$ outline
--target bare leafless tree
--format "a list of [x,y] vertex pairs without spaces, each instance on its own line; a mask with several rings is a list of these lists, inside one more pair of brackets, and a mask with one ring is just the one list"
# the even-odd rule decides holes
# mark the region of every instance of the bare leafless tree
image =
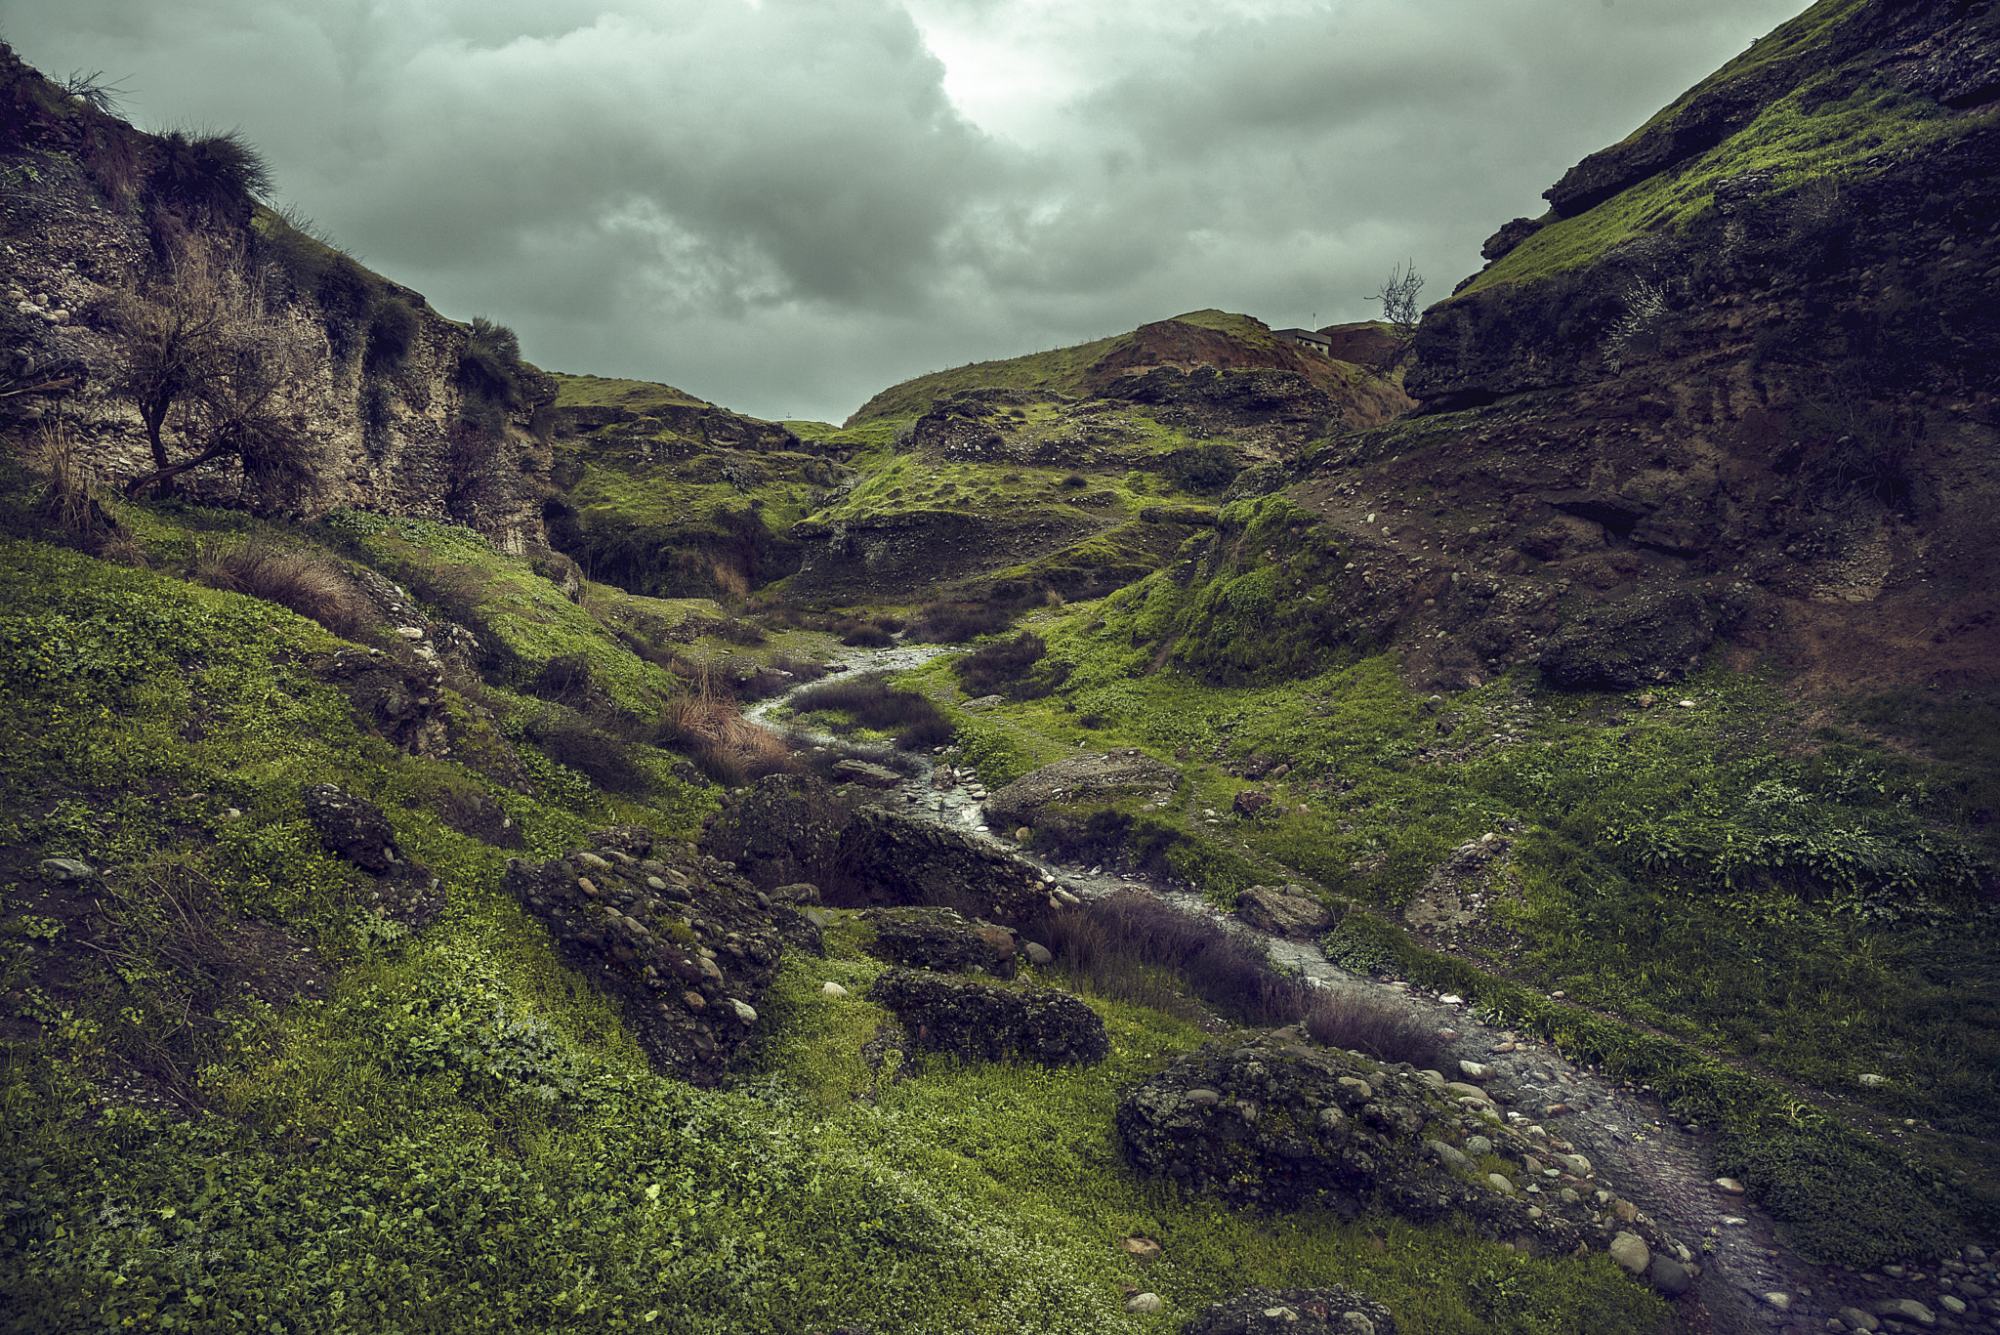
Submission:
[[[171,487],[177,477],[223,458],[239,458],[247,478],[267,497],[295,483],[303,464],[303,421],[294,392],[310,370],[309,344],[287,311],[272,309],[261,291],[223,258],[199,247],[185,249],[150,295],[128,301],[119,313],[126,358],[123,384],[147,431],[154,469],[127,484],[129,496]],[[176,461],[167,447],[166,430],[170,422],[190,453]]]
[[1379,287],[1373,298],[1381,304],[1383,321],[1389,325],[1399,341],[1407,344],[1414,335],[1420,316],[1418,297],[1425,281],[1411,260],[1392,269],[1391,274]]

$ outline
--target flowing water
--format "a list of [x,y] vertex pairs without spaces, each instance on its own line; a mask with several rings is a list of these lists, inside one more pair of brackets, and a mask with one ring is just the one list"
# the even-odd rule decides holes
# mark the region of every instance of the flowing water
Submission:
[[[1596,1176],[1691,1250],[1703,1269],[1696,1291],[1706,1314],[1695,1327],[1717,1331],[1823,1331],[1833,1311],[1886,1296],[1881,1289],[1861,1289],[1851,1274],[1807,1263],[1784,1246],[1769,1221],[1740,1197],[1718,1190],[1712,1138],[1676,1123],[1655,1098],[1571,1061],[1531,1036],[1486,1025],[1459,999],[1431,995],[1402,981],[1354,974],[1329,961],[1315,944],[1264,934],[1219,911],[1199,893],[1130,873],[1069,864],[1036,855],[986,824],[982,803],[987,793],[971,773],[954,769],[933,753],[902,751],[895,756],[906,777],[883,797],[937,823],[962,832],[1037,868],[1049,884],[1088,899],[1124,890],[1142,890],[1261,940],[1274,963],[1321,986],[1362,989],[1457,1037],[1449,1044],[1447,1066],[1471,1059],[1492,1069],[1483,1083],[1512,1121],[1538,1125],[1591,1160]],[[805,684],[745,710],[747,718],[780,732],[802,748],[822,748],[880,762],[882,752],[781,717]],[[834,661],[848,673],[903,671],[920,666],[957,646],[900,646],[851,652]]]

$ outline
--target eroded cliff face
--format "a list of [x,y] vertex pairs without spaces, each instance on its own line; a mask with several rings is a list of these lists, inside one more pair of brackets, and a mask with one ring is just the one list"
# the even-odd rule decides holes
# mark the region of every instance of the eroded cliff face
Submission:
[[[85,465],[106,480],[124,484],[156,466],[139,409],[122,385],[132,360],[128,312],[134,303],[161,300],[195,263],[239,302],[258,309],[288,357],[281,398],[293,457],[283,480],[255,476],[237,458],[220,458],[175,480],[180,489],[201,499],[306,516],[346,507],[461,521],[515,552],[543,541],[540,500],[547,490],[549,449],[532,428],[555,389],[537,370],[520,364],[502,394],[485,384],[467,329],[432,310],[421,295],[382,279],[243,196],[188,203],[162,180],[172,169],[162,142],[69,96],[0,46],[0,279],[0,369],[15,390],[52,385],[55,391],[0,394],[0,429],[26,443],[59,420]],[[173,458],[186,458],[204,448],[198,433],[170,412],[161,429]]]
[[1618,145],[1587,159],[1550,190],[1551,214],[1506,225],[1486,245],[1489,266],[1424,316],[1406,385],[1423,410],[1332,457],[1295,494],[1361,551],[1356,564],[1406,587],[1404,638],[1427,676],[1464,681],[1526,657],[1574,684],[1618,685],[1678,675],[1719,637],[1785,658],[1835,685],[1891,680],[1949,683],[1989,674],[2000,659],[2000,567],[1987,536],[2000,489],[2000,315],[1990,301],[2000,270],[2000,15],[1990,3],[1825,1],[1757,44]]

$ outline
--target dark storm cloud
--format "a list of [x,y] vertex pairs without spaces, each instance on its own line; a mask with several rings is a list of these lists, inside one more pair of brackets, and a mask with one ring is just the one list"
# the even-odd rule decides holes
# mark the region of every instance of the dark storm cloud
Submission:
[[1053,346],[1205,305],[1247,310],[1279,324],[1367,315],[1365,295],[1392,262],[1414,256],[1442,297],[1499,221],[1540,210],[1539,191],[1581,154],[1615,139],[1804,0],[695,0],[0,0],[0,33],[42,68],[129,74],[129,109],[142,124],[239,125],[270,154],[282,194],[365,259],[457,314],[486,313],[516,325],[531,356],[549,366],[661,378],[753,413],[839,416],[886,383],[935,366]]

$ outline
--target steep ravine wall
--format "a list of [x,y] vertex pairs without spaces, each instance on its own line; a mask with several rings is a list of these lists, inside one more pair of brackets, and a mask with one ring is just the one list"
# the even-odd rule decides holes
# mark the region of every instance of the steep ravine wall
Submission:
[[[299,466],[280,492],[251,482],[238,460],[224,458],[180,478],[180,488],[201,499],[311,516],[345,506],[462,522],[514,551],[543,541],[540,501],[548,488],[549,450],[531,427],[555,391],[548,378],[524,364],[506,403],[487,403],[467,388],[468,329],[432,310],[421,295],[388,282],[244,198],[221,207],[173,210],[162,200],[162,141],[65,94],[0,45],[0,325],[0,375],[18,383],[24,372],[52,372],[75,385],[58,393],[0,395],[0,434],[22,448],[58,421],[84,463],[105,481],[122,483],[152,470],[148,441],[135,402],[119,388],[129,357],[118,306],[172,283],[166,256],[196,250],[268,312],[295,349],[297,371],[286,394]],[[388,309],[394,355],[386,355],[370,321]],[[195,452],[199,442],[177,440],[170,417],[166,435],[176,459]]]

